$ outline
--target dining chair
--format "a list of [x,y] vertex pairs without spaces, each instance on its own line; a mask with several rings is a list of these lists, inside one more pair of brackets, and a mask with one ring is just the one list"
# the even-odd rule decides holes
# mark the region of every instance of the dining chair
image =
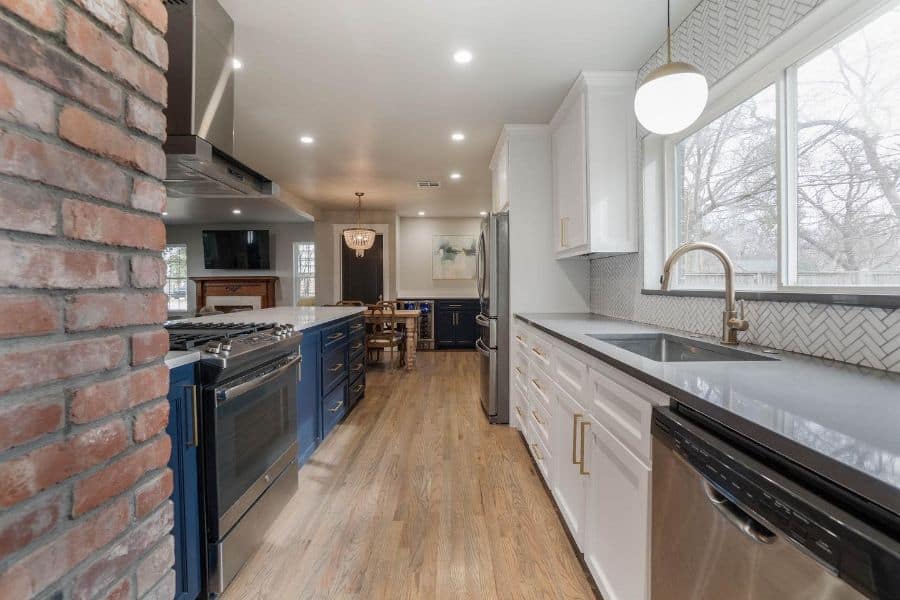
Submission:
[[371,309],[372,315],[372,327],[366,338],[367,354],[371,357],[373,352],[379,353],[386,350],[390,351],[389,363],[392,371],[394,368],[394,356],[395,350],[399,355],[399,363],[404,364],[406,357],[406,333],[397,327],[396,311],[393,303],[385,302],[380,302]]

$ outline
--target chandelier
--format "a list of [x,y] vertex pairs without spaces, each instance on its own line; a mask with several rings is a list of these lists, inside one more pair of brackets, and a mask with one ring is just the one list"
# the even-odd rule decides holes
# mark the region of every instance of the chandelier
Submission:
[[355,251],[358,258],[364,257],[364,251],[372,248],[375,242],[376,230],[361,227],[361,200],[364,193],[360,192],[356,192],[357,202],[357,226],[343,230],[343,236],[347,247]]

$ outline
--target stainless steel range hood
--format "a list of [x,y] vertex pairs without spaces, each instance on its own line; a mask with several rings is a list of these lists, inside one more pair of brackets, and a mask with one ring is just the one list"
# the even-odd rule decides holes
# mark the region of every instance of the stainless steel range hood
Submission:
[[234,55],[234,25],[231,18],[216,0],[164,0],[168,11],[169,23],[166,38],[169,47],[170,61],[168,74],[167,140],[164,145],[167,156],[166,184],[169,197],[194,198],[232,198],[274,196],[278,194],[278,186],[269,179],[233,158],[234,140],[234,72],[232,63]]

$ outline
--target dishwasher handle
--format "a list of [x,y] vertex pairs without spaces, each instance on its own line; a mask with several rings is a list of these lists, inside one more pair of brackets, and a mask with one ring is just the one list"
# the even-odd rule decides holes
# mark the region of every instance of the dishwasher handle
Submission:
[[706,479],[700,479],[705,494],[710,503],[726,520],[744,534],[755,542],[762,544],[772,544],[776,541],[777,535],[743,510],[719,491]]

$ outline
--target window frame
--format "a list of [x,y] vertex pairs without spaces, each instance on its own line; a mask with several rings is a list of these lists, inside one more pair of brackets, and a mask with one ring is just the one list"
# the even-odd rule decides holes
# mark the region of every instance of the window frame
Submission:
[[[185,277],[169,277],[168,270],[168,264],[166,264],[165,284],[164,289],[169,286],[168,285],[169,280],[184,280],[186,293],[185,302],[185,308],[182,310],[172,309],[170,306],[171,298],[167,293],[167,313],[172,314],[181,315],[190,313],[190,295],[188,289],[190,280],[186,269]],[[187,266],[187,243],[166,243],[166,249],[173,248],[183,248],[184,250],[185,262]]]
[[[711,88],[709,104],[700,118],[688,129],[669,136],[647,136],[662,140],[662,188],[661,192],[662,210],[663,261],[675,248],[677,238],[678,194],[676,145],[769,86],[774,84],[776,96],[776,134],[777,242],[777,286],[773,289],[741,289],[745,294],[832,294],[858,296],[883,296],[900,294],[900,286],[811,286],[792,284],[796,279],[797,249],[797,113],[797,68],[895,8],[900,8],[900,0],[869,0],[817,15],[808,15],[803,27],[797,27],[769,45]],[[678,288],[672,291],[684,295],[708,293],[708,289]],[[644,226],[653,233],[655,227],[644,218]],[[651,279],[645,271],[645,285]],[[658,266],[661,273],[662,262]]]
[[298,282],[300,278],[298,261],[300,256],[299,249],[300,245],[308,245],[312,247],[313,255],[313,270],[312,275],[303,277],[311,277],[315,292],[318,293],[316,287],[317,266],[316,262],[317,244],[311,240],[305,241],[294,241],[292,244],[292,289],[293,305],[297,306],[299,302],[302,298],[316,298],[315,294],[311,296],[300,296],[298,292]]

